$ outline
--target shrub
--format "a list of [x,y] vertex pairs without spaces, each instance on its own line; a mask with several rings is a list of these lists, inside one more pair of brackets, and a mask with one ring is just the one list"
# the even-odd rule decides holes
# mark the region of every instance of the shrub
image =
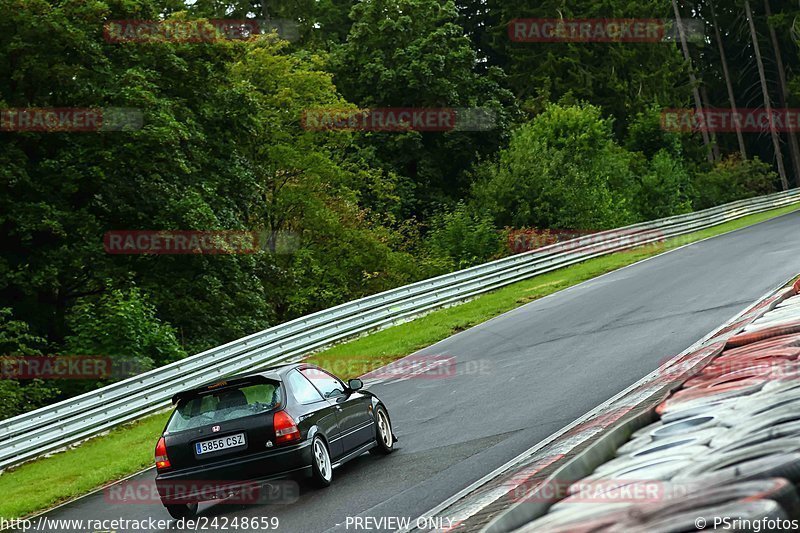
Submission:
[[[3,408],[0,418],[8,418],[37,408],[48,404],[60,393],[59,389],[51,383],[36,379],[23,381],[6,379],[4,374],[0,380],[0,404]],[[22,321],[12,319],[11,308],[0,308],[0,353],[4,356],[41,356],[46,344],[44,340],[31,334],[29,325]]]
[[691,180],[682,160],[672,155],[670,151],[662,149],[655,153],[640,178],[636,198],[636,208],[641,219],[649,220],[687,213],[692,210],[691,197]]
[[489,212],[498,226],[585,229],[605,229],[627,224],[636,220],[631,201],[634,179],[630,170],[632,155],[617,145],[612,138],[611,121],[602,118],[599,109],[590,105],[550,105],[531,122],[520,127],[513,134],[508,149],[501,151],[498,163],[485,165],[477,171],[482,175],[473,190],[477,203]]
[[496,229],[489,215],[473,212],[465,203],[459,203],[454,210],[434,215],[431,222],[431,230],[426,239],[426,248],[432,257],[449,260],[454,268],[465,268],[488,261],[502,253],[504,246],[504,235]]
[[[67,337],[64,351],[70,355],[86,355],[110,357],[113,362],[143,371],[178,360],[186,356],[177,339],[175,330],[157,317],[155,307],[149,303],[141,291],[136,287],[126,290],[115,289],[97,298],[85,298],[71,309],[67,321],[72,334]],[[93,389],[102,383],[70,383],[62,387],[66,393],[73,394]]]
[[742,199],[768,194],[776,191],[776,182],[777,176],[770,166],[756,157],[745,161],[740,158],[737,153],[719,162],[709,171],[698,174],[695,179],[694,186],[695,193],[693,204],[695,209],[703,209]]

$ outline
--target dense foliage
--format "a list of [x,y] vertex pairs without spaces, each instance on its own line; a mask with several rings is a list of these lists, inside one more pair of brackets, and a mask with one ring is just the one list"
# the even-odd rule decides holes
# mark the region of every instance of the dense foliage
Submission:
[[[153,368],[293,318],[412,281],[508,255],[507,232],[512,229],[593,231],[690,211],[776,190],[775,155],[762,135],[746,138],[744,158],[733,134],[717,134],[715,154],[696,133],[667,132],[660,127],[660,109],[694,106],[689,71],[697,72],[710,106],[729,106],[708,0],[680,5],[685,17],[697,17],[706,28],[707,42],[690,46],[691,67],[676,43],[521,43],[508,40],[507,22],[525,17],[673,17],[672,3],[664,0],[593,2],[522,2],[515,0],[210,1],[152,0],[0,0],[0,108],[122,107],[142,110],[143,126],[136,130],[70,133],[0,131],[0,343],[4,355],[99,355],[135,363],[137,369]],[[303,127],[304,112],[322,107],[353,111],[366,108],[483,108],[493,115],[492,127],[471,131],[317,131]],[[289,239],[282,249],[271,239],[259,253],[235,255],[115,255],[104,252],[103,235],[109,230],[250,230]],[[151,42],[114,43],[104,38],[104,24],[113,20],[265,19],[290,21],[296,28],[245,39],[174,43],[154,36]],[[755,9],[773,100],[791,106],[800,81],[790,76],[785,96],[775,75],[775,51],[767,37],[768,23],[777,28],[784,64],[797,67],[800,57],[790,37],[798,8],[774,1],[772,19]],[[758,97],[752,45],[736,8],[717,6],[718,25],[743,104]],[[2,379],[0,387],[6,417],[105,383]],[[799,177],[784,153],[793,183]]]

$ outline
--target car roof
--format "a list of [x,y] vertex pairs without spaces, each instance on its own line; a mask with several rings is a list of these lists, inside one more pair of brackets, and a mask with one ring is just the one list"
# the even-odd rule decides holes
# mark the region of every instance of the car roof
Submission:
[[252,372],[244,373],[231,376],[227,379],[238,379],[256,376],[260,376],[271,379],[282,381],[283,376],[294,368],[315,367],[315,365],[303,362],[297,362],[278,365]]
[[307,363],[300,362],[298,363],[289,363],[266,368],[262,370],[228,376],[204,383],[199,386],[184,390],[172,396],[172,403],[175,404],[182,398],[187,398],[209,390],[211,388],[239,380],[244,381],[250,378],[261,378],[266,380],[279,381],[283,381],[283,377],[290,371],[296,368],[315,367]]

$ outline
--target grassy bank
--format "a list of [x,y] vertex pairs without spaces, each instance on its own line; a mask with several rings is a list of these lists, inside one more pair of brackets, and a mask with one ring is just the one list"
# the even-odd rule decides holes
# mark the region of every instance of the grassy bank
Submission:
[[[656,245],[646,246],[598,258],[525,280],[487,294],[461,305],[437,311],[416,320],[380,331],[336,346],[312,356],[310,360],[347,378],[359,375],[524,304],[595,277],[691,242],[731,231],[798,210],[800,206],[791,206],[750,216],[688,235],[677,237]],[[154,444],[166,421],[166,414],[158,414],[117,429],[102,437],[91,440],[76,448],[28,463],[0,475],[0,516],[8,518],[25,516],[86,493],[96,488],[136,472],[152,464]]]

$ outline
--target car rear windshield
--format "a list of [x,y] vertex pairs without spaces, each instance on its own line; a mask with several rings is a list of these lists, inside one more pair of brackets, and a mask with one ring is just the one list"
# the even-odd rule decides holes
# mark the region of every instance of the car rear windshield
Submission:
[[281,389],[278,382],[242,386],[238,388],[227,388],[183,401],[179,403],[167,426],[167,431],[175,432],[237,419],[271,411],[281,402]]

